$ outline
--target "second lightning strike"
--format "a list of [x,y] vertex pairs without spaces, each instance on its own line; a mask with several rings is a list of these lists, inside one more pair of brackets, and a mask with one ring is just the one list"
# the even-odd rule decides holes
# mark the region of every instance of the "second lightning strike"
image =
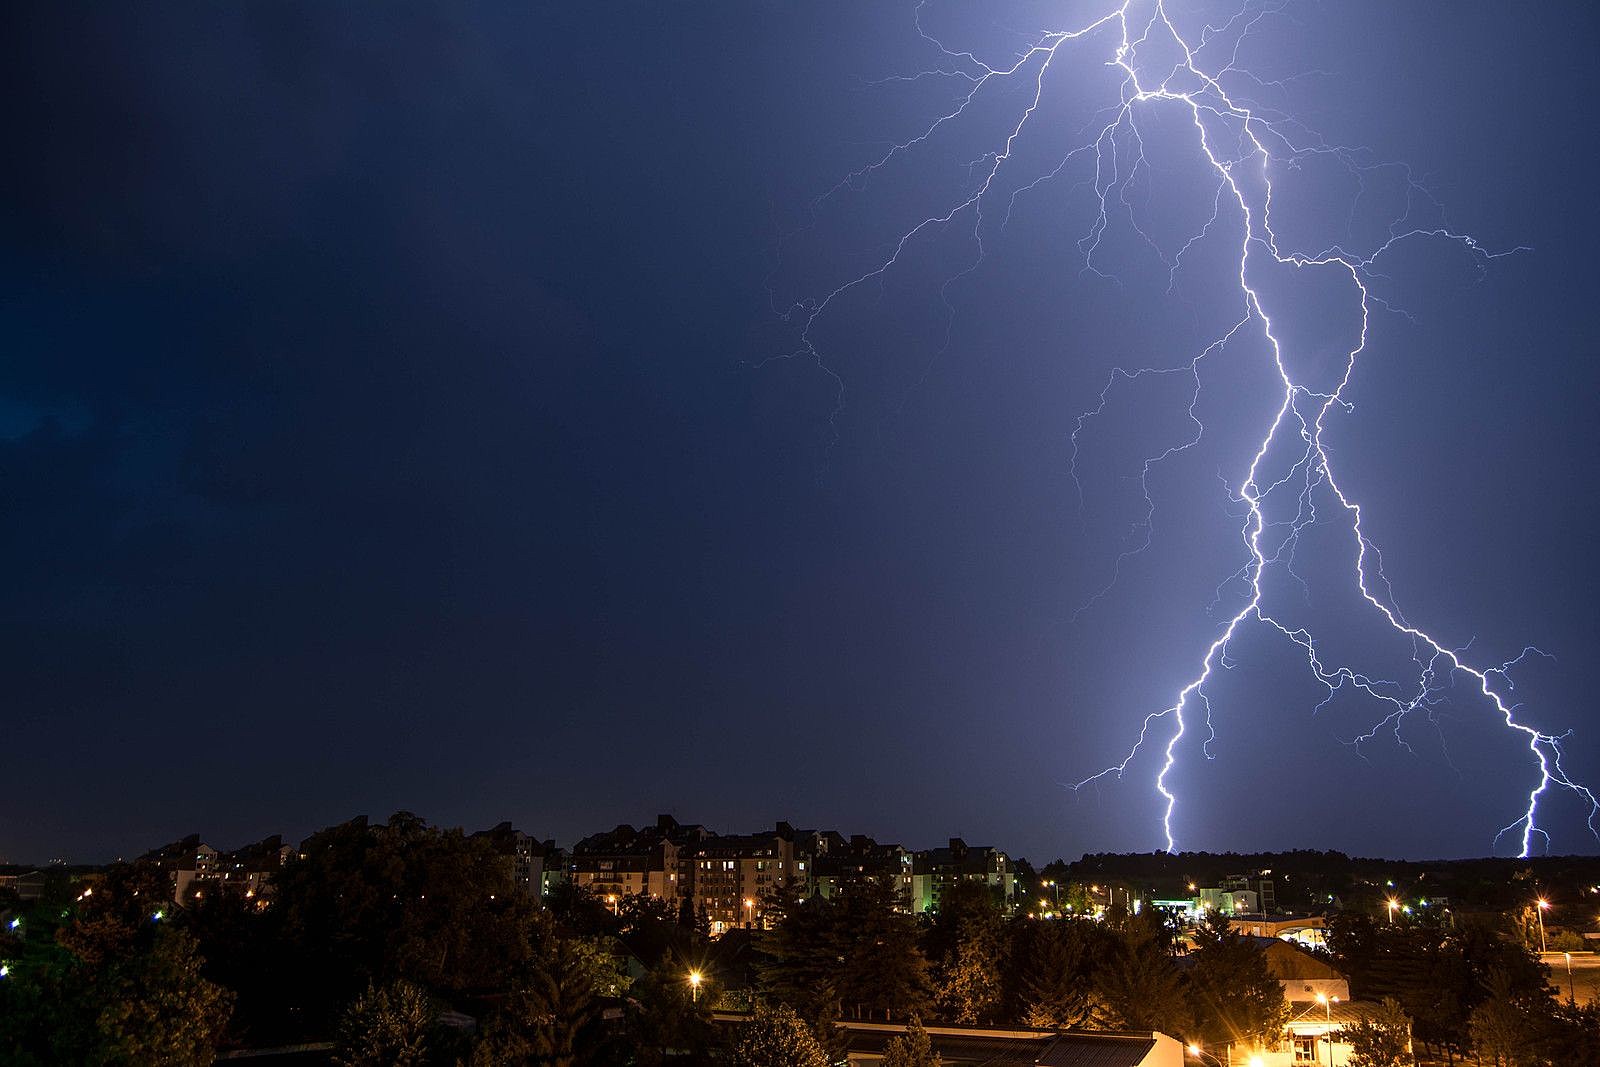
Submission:
[[[1197,712],[1210,735],[1208,684],[1228,663],[1228,646],[1246,625],[1264,626],[1296,648],[1330,700],[1347,688],[1374,701],[1383,713],[1357,745],[1398,730],[1408,715],[1431,708],[1448,678],[1466,679],[1515,744],[1525,747],[1531,775],[1526,805],[1493,839],[1513,835],[1524,857],[1549,836],[1539,823],[1539,802],[1553,789],[1566,790],[1588,806],[1588,828],[1600,838],[1600,799],[1563,768],[1562,738],[1525,723],[1509,698],[1511,669],[1537,649],[1528,648],[1506,663],[1481,667],[1406,618],[1392,599],[1379,554],[1363,529],[1363,509],[1338,481],[1326,441],[1328,416],[1352,406],[1345,394],[1366,346],[1373,309],[1387,306],[1369,289],[1376,263],[1401,244],[1416,241],[1450,242],[1482,265],[1499,255],[1446,225],[1412,226],[1409,209],[1376,247],[1360,252],[1338,245],[1306,252],[1281,243],[1273,223],[1274,173],[1315,158],[1331,159],[1358,176],[1374,167],[1360,150],[1327,144],[1281,114],[1246,99],[1233,84],[1268,85],[1240,66],[1240,48],[1263,19],[1282,10],[1282,4],[1245,4],[1224,21],[1184,33],[1164,0],[1128,0],[1078,27],[1041,32],[1002,65],[990,65],[972,51],[949,46],[924,26],[925,1],[917,6],[917,31],[940,55],[940,66],[902,79],[937,78],[964,84],[955,106],[835,187],[837,194],[947,131],[986,93],[1020,85],[1020,105],[990,149],[977,157],[973,190],[901,232],[874,267],[786,313],[801,326],[799,354],[812,360],[835,382],[842,407],[843,382],[813,340],[813,329],[841,296],[890,272],[912,242],[958,224],[970,233],[976,256],[945,284],[970,273],[984,257],[984,229],[997,215],[1003,227],[1020,195],[1041,188],[1082,162],[1100,209],[1079,245],[1085,269],[1099,274],[1096,255],[1119,208],[1140,238],[1157,247],[1136,222],[1126,191],[1146,162],[1139,122],[1156,108],[1174,111],[1185,120],[1216,187],[1211,219],[1166,262],[1174,278],[1185,255],[1200,242],[1220,240],[1229,220],[1237,227],[1237,319],[1191,359],[1176,366],[1118,369],[1107,382],[1098,407],[1081,415],[1073,432],[1075,481],[1078,435],[1103,408],[1113,387],[1149,375],[1184,373],[1192,378],[1189,440],[1145,458],[1139,480],[1146,507],[1142,543],[1118,556],[1110,583],[1089,602],[1108,594],[1122,566],[1149,545],[1153,504],[1147,482],[1152,467],[1199,444],[1206,429],[1195,412],[1201,390],[1200,363],[1249,330],[1264,340],[1279,391],[1274,412],[1228,493],[1242,509],[1243,564],[1233,577],[1249,591],[1203,649],[1193,674],[1167,706],[1143,716],[1137,736],[1122,760],[1074,784],[1075,790],[1127,772],[1136,756],[1156,747],[1161,763],[1152,785],[1162,799],[1162,834],[1169,853],[1178,847],[1173,825],[1179,799],[1170,777]],[[1292,562],[1302,531],[1330,519],[1316,508],[1319,496],[1343,520],[1355,560],[1349,580],[1373,622],[1411,645],[1415,674],[1407,679],[1378,678],[1348,663],[1331,662],[1311,630],[1284,622],[1267,607],[1267,585],[1280,574],[1299,581]],[[1284,314],[1251,278],[1261,264],[1296,271],[1330,271],[1347,280],[1360,331],[1329,383],[1312,383],[1295,372],[1274,316]],[[1102,109],[1103,120],[1050,171],[1015,186],[1000,211],[998,180],[1039,111],[1052,70],[1078,48],[1102,48],[1095,60],[1118,73],[1118,96]],[[1290,518],[1268,520],[1268,502],[1289,493]],[[1411,197],[1431,198],[1406,170],[1402,172]]]

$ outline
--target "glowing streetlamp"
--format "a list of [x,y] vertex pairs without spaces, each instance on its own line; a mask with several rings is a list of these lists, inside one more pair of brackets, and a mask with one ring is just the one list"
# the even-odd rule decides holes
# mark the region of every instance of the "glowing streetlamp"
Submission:
[[1331,1008],[1333,1003],[1339,1002],[1339,996],[1330,997],[1325,993],[1318,992],[1315,997],[1316,1001],[1324,1006],[1327,1029],[1326,1035],[1329,1047],[1329,1067],[1333,1067],[1333,1049],[1334,1041],[1331,1023]]
[[1387,899],[1386,904],[1388,912],[1389,924],[1392,926],[1394,922],[1394,916],[1396,911],[1400,906],[1397,899],[1392,897]]
[[1543,913],[1550,908],[1549,902],[1542,897],[1537,899],[1537,914],[1540,933],[1541,955],[1546,951],[1546,940],[1545,929],[1543,921]]
[[693,1002],[697,1004],[699,990],[704,979],[702,973],[697,970],[690,970],[688,977],[688,981],[691,987]]
[[1572,955],[1570,951],[1565,951],[1564,954],[1569,980],[1569,1003],[1575,1005],[1575,987],[1573,983],[1572,964]]

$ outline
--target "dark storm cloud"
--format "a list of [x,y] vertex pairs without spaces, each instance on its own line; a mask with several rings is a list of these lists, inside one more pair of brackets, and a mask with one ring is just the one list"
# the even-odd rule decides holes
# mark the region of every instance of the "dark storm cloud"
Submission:
[[[24,858],[125,853],[197,828],[224,843],[408,805],[434,818],[483,824],[508,817],[561,836],[669,808],[732,830],[786,816],[923,842],[959,832],[1035,853],[1150,842],[1144,800],[1067,803],[1059,785],[1118,745],[1152,667],[1116,659],[1187,575],[1155,569],[1130,580],[1131,614],[1076,628],[1069,616],[1106,561],[1075,538],[1064,433],[1121,343],[1114,312],[1140,313],[1125,294],[1074,304],[1037,261],[975,277],[955,348],[931,360],[941,330],[891,289],[830,451],[831,383],[798,361],[749,368],[781,347],[762,283],[775,246],[813,197],[924,109],[916,97],[864,92],[861,84],[920,56],[904,11],[764,5],[496,8],[279,4],[11,7],[2,26],[8,165],[1,173],[0,548],[14,565],[0,607],[0,673],[6,678],[8,807],[0,853]],[[1591,424],[1570,407],[1592,382],[1591,331],[1560,310],[1582,277],[1577,237],[1596,235],[1592,210],[1507,207],[1504,183],[1561,157],[1504,120],[1488,174],[1460,147],[1476,121],[1381,121],[1384,155],[1418,150],[1467,190],[1463,212],[1550,252],[1497,298],[1551,308],[1539,337],[1505,316],[1492,348],[1564,347],[1564,386],[1484,399],[1483,322],[1431,342],[1447,349],[1389,363],[1363,392],[1393,450],[1437,451],[1442,436],[1466,458],[1399,477],[1363,475],[1400,498],[1419,479],[1442,510],[1480,497],[1465,471],[1494,470],[1496,502],[1457,520],[1484,533],[1412,562],[1430,610],[1580,649],[1596,632],[1542,569],[1492,573],[1523,509],[1547,506],[1548,555],[1592,576],[1580,530],[1593,514],[1558,493],[1584,474],[1566,460],[1528,476],[1533,457],[1593,453]],[[1333,43],[1358,82],[1386,57],[1355,38]],[[1457,406],[1454,419],[1382,422],[1420,398]],[[1445,54],[1472,54],[1494,31],[1474,15]],[[1471,428],[1498,417],[1524,442],[1477,442]],[[1437,527],[1396,517],[1393,541],[1423,544]],[[1436,391],[1443,365],[1472,383]]]

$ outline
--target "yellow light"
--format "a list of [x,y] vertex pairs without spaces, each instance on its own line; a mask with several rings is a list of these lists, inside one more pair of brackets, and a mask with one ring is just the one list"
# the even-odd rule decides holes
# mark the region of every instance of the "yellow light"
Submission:
[[1327,1004],[1329,1000],[1328,996],[1324,993],[1318,992],[1315,998],[1319,1004]]
[[1249,1059],[1248,1063],[1249,1067],[1264,1067],[1264,1061],[1260,1055],[1252,1055]]
[[689,980],[690,984],[696,987],[700,986],[703,980],[703,975],[697,970],[689,972]]
[[1538,906],[1542,911],[1550,908],[1549,902],[1543,898],[1539,898],[1537,902]]
[[1190,1055],[1198,1057],[1201,1053],[1202,1050],[1200,1045],[1192,1042],[1188,1047],[1188,1051]]

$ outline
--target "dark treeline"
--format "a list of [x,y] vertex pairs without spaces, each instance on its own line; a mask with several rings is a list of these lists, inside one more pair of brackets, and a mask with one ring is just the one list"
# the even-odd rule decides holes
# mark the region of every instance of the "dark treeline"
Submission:
[[[1,901],[0,1061],[9,1064],[208,1064],[219,1050],[332,1041],[329,1062],[354,1065],[638,1064],[821,1065],[837,1061],[835,1019],[884,1020],[909,1026],[887,1063],[924,1067],[933,1060],[919,1022],[1158,1030],[1209,1046],[1274,1039],[1288,1015],[1282,991],[1257,944],[1214,916],[1191,933],[1188,951],[1161,914],[1112,906],[1102,919],[1038,919],[1008,913],[981,883],[945,891],[938,915],[919,919],[903,912],[889,883],[850,884],[830,899],[789,895],[768,900],[770,929],[709,936],[703,917],[657,900],[629,897],[610,903],[565,884],[540,903],[518,889],[509,860],[488,842],[400,813],[381,825],[358,820],[316,833],[258,895],[210,885],[174,907],[169,873],[147,863],[118,864],[93,883],[59,879],[39,901]],[[1393,1015],[1359,1038],[1374,1049],[1393,1046],[1412,1018],[1417,1040],[1453,1059],[1471,1051],[1516,1067],[1600,1063],[1600,1018],[1556,1002],[1545,969],[1516,942],[1481,927],[1452,928],[1422,920],[1388,924],[1348,915],[1329,934],[1333,957],[1361,999],[1390,998]],[[713,1010],[754,1011],[750,1022],[720,1027]]]
[[1591,896],[1600,906],[1600,856],[1575,856],[1414,861],[1351,857],[1336,851],[1299,850],[1267,853],[1184,853],[1087,854],[1074,863],[1055,862],[1045,869],[1062,878],[1088,883],[1121,882],[1152,890],[1158,896],[1184,896],[1187,883],[1214,885],[1228,876],[1271,869],[1280,908],[1322,911],[1331,896],[1347,905],[1369,906],[1396,891],[1449,898],[1460,907],[1507,912],[1526,905],[1534,893],[1546,896],[1558,904],[1578,904],[1580,897]]

